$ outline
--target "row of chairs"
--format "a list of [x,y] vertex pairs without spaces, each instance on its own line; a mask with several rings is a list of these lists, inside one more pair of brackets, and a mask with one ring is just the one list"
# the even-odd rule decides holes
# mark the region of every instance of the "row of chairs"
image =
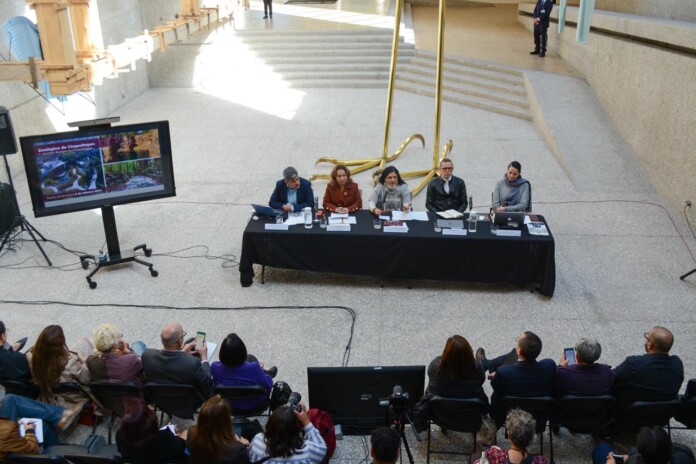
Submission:
[[[108,444],[112,439],[112,429],[116,417],[122,418],[125,413],[124,398],[133,397],[142,397],[149,403],[154,405],[156,411],[160,411],[160,421],[163,422],[165,413],[170,416],[175,416],[186,419],[192,419],[206,398],[193,386],[180,384],[167,384],[150,382],[140,385],[128,382],[124,383],[92,382],[89,385],[90,392],[99,403],[112,412],[109,423],[108,432]],[[245,418],[267,414],[269,408],[268,395],[264,387],[257,385],[251,386],[216,386],[213,393],[231,402],[256,399],[263,399],[258,407],[246,411],[234,409],[235,420],[241,424]],[[37,387],[33,384],[0,379],[0,383],[5,387],[7,393],[12,393],[36,399],[39,393]],[[78,385],[70,383],[62,383],[56,392],[80,389]],[[96,419],[93,426],[96,431]]]
[[[576,434],[599,436],[615,434],[619,431],[635,432],[642,426],[657,426],[666,427],[671,437],[671,428],[696,429],[696,397],[660,402],[649,402],[641,401],[632,403],[626,412],[617,417],[613,413],[616,399],[609,395],[587,397],[583,396],[568,395],[555,399],[551,397],[504,397],[500,399],[499,410],[506,414],[511,408],[519,408],[530,413],[536,420],[536,430],[540,440],[540,454],[544,452],[543,434],[548,424],[551,431],[561,426]],[[465,399],[447,398],[436,396],[430,400],[430,418],[428,427],[427,462],[430,463],[430,454],[452,454],[471,455],[476,447],[476,434],[481,428],[484,404],[479,398]],[[431,434],[430,429],[433,424],[447,430],[469,433],[473,436],[473,447],[463,452],[433,449],[431,443]],[[549,444],[550,462],[553,462],[553,433],[549,433]],[[674,418],[683,423],[684,427],[672,426],[670,421]],[[696,384],[696,380],[690,380]]]

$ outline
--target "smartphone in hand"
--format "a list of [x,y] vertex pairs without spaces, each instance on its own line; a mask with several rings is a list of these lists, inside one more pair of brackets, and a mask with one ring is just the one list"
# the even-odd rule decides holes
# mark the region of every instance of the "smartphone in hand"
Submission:
[[576,359],[575,352],[574,348],[570,347],[571,348],[566,348],[564,349],[564,353],[565,359],[568,361],[568,365],[572,365],[577,363]]

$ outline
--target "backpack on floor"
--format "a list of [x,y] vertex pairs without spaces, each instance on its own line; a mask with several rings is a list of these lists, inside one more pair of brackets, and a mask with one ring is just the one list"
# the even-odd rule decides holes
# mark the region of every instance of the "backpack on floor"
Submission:
[[271,413],[272,412],[279,407],[285,405],[288,401],[292,392],[291,388],[286,382],[278,381],[273,385],[272,389],[269,402],[270,402]]
[[308,416],[313,425],[319,432],[323,438],[327,446],[327,452],[325,460],[330,459],[334,454],[336,447],[336,436],[333,422],[330,416],[326,411],[315,408],[311,408],[308,412]]

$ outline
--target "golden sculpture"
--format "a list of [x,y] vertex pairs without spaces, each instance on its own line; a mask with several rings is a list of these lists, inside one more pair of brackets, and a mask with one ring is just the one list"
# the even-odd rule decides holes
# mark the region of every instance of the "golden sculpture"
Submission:
[[[425,147],[425,141],[423,136],[419,134],[414,134],[404,140],[398,149],[390,155],[388,155],[388,145],[394,86],[399,44],[401,14],[403,7],[403,0],[397,0],[395,11],[395,26],[394,30],[387,100],[385,128],[382,155],[380,158],[367,158],[344,161],[329,157],[323,157],[318,159],[315,164],[323,163],[340,164],[347,166],[357,166],[349,171],[354,174],[368,170],[374,167],[379,167],[373,174],[373,180],[377,178],[388,162],[391,162],[398,158],[409,143],[414,140],[418,139]],[[322,179],[330,179],[330,174],[315,174],[309,177],[309,180]]]

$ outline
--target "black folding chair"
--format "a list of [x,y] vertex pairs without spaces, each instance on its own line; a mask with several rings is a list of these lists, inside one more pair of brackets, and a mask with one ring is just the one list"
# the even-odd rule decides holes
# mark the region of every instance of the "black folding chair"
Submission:
[[583,396],[567,395],[557,399],[552,420],[552,424],[562,426],[574,433],[589,435],[597,435],[612,419],[612,408],[616,400],[613,396],[608,395],[594,396]]
[[655,426],[666,427],[671,439],[671,430],[670,421],[678,412],[682,405],[680,400],[675,399],[670,401],[660,401],[654,402],[642,401],[638,401],[631,404],[627,411],[620,415],[617,419],[618,424],[622,430],[633,432],[637,432],[642,426]]
[[[430,398],[429,405],[428,437],[427,446],[427,463],[430,464],[430,454],[462,455],[471,456],[476,450],[476,434],[481,428],[484,405],[483,401],[478,398],[448,398],[437,396]],[[472,434],[473,440],[472,448],[463,452],[446,450],[436,450],[431,447],[431,425],[436,424],[445,430]]]
[[[268,415],[268,411],[270,406],[269,395],[265,388],[259,385],[243,386],[223,386],[221,385],[214,388],[214,393],[227,401],[234,416],[252,417],[264,415]],[[259,405],[251,409],[241,409],[234,406],[235,401],[256,400],[262,400]]]
[[114,457],[110,457],[94,455],[76,455],[68,454],[64,457],[73,464],[119,464],[124,461],[120,458]]
[[122,418],[125,413],[126,402],[130,398],[143,397],[143,392],[140,386],[130,382],[119,383],[99,382],[90,382],[89,387],[91,393],[101,404],[112,412],[108,429],[108,443],[111,444],[112,440],[112,430],[114,421],[116,417]]
[[31,399],[36,399],[39,395],[39,390],[37,386],[30,382],[24,382],[15,380],[5,379],[0,379],[0,383],[5,389],[7,394],[13,394],[30,398]]
[[[531,414],[534,418],[536,422],[536,432],[539,436],[540,444],[540,454],[543,454],[544,446],[543,434],[552,413],[555,403],[554,399],[551,396],[533,397],[505,396],[500,399],[500,407],[502,407],[506,415],[509,410],[515,408],[521,409]],[[553,445],[553,434],[549,433],[550,462],[554,462]]]
[[[178,384],[164,384],[148,382],[143,385],[143,389],[149,401],[153,402],[156,408],[162,412],[171,416],[175,416],[186,419],[193,419],[198,410],[205,400],[200,392],[194,387],[190,385]],[[163,413],[160,420],[163,421]]]
[[43,464],[47,463],[72,464],[67,459],[61,456],[48,454],[49,455],[35,455],[17,454],[13,453],[6,456],[5,462],[9,464]]

